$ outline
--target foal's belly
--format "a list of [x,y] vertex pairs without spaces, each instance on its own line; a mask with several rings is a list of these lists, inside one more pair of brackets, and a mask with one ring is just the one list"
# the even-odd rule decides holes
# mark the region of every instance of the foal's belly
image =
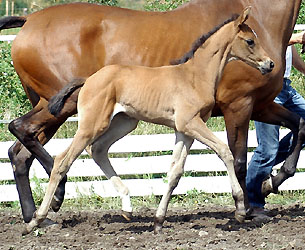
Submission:
[[167,126],[173,128],[175,128],[175,115],[174,110],[156,110],[158,109],[153,110],[141,109],[140,107],[136,107],[129,105],[125,105],[120,103],[116,103],[112,114],[110,120],[112,120],[115,115],[119,113],[124,113],[133,118],[144,121],[153,123]]

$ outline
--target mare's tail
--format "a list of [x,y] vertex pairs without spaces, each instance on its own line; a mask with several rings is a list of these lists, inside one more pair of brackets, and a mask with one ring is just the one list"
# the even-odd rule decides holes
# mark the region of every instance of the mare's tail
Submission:
[[0,30],[13,28],[22,27],[26,21],[27,19],[26,17],[12,16],[6,16],[8,17],[1,18],[0,21]]
[[74,91],[83,86],[86,80],[87,79],[81,78],[76,78],[66,85],[54,96],[49,100],[48,106],[49,112],[53,115],[57,117],[60,113],[64,106],[66,100],[72,95]]

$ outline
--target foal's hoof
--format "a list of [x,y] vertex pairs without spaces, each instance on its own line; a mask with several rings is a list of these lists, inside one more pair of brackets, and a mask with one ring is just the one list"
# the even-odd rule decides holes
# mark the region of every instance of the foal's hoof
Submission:
[[154,226],[154,234],[161,234],[162,232],[162,225],[158,223],[155,223]]
[[246,215],[244,214],[239,214],[235,213],[235,218],[239,223],[243,223],[245,221]]
[[28,222],[25,226],[25,227],[22,232],[22,235],[26,235],[30,233],[36,229],[38,225],[38,223],[37,222],[32,220],[32,222],[31,220],[29,224]]
[[165,220],[165,216],[164,218],[163,216],[158,218],[156,217],[155,216],[154,223],[154,234],[161,234],[162,232],[162,226]]
[[127,221],[131,221],[132,216],[132,212],[122,211],[122,215]]

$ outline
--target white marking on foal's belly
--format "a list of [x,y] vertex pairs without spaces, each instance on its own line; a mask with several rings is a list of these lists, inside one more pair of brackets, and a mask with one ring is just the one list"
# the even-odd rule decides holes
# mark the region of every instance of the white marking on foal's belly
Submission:
[[110,118],[110,122],[112,120],[115,115],[121,112],[126,113],[127,109],[126,111],[126,108],[119,103],[116,103],[114,107],[114,110]]

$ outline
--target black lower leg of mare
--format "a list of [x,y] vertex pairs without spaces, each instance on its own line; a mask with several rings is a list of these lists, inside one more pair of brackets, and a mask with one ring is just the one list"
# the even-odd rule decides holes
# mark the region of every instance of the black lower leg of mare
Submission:
[[[26,131],[23,126],[26,124],[22,122],[22,118],[28,116],[26,115],[22,117],[15,120],[9,124],[9,129],[11,133],[17,137],[20,142],[24,145],[41,164],[44,168],[48,175],[50,176],[53,166],[54,160],[49,154],[43,147],[41,143],[37,139],[30,135],[25,133]],[[65,184],[68,178],[65,176],[60,183],[56,191],[55,195],[57,202],[52,204],[53,205],[52,209],[56,212],[58,211],[63,201],[65,192]],[[57,128],[52,130],[56,131],[59,126],[59,125],[55,127]],[[26,197],[30,197],[28,193]],[[28,167],[30,168],[31,163]],[[23,163],[18,162],[19,164]]]
[[31,153],[27,150],[25,148],[18,140],[9,150],[9,156],[14,172],[14,177],[16,182],[16,186],[18,193],[24,221],[27,223],[31,220],[34,213],[36,209],[31,190],[29,179],[29,173],[30,167],[34,158]]
[[277,175],[272,177],[272,185],[275,193],[276,192],[277,192],[279,186],[287,179],[291,177],[295,174],[296,170],[297,162],[299,158],[300,152],[302,150],[304,142],[305,142],[305,123],[303,119],[301,118],[299,122],[298,131],[293,138],[292,146],[287,158],[281,168],[278,174]]

